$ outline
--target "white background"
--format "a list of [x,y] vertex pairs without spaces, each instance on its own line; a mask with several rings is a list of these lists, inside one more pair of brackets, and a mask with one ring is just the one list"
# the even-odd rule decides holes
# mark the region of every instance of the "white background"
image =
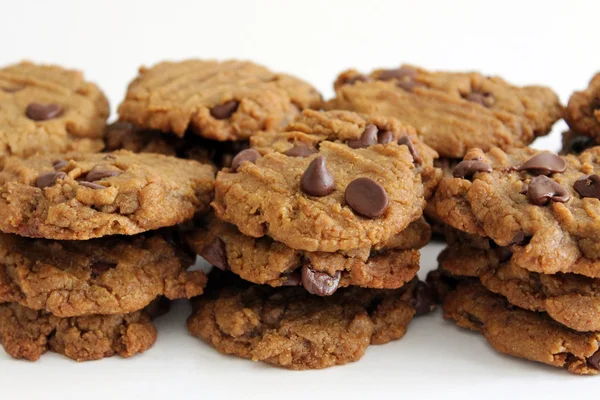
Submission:
[[[138,67],[162,60],[192,57],[250,59],[280,71],[291,73],[310,81],[330,98],[335,74],[350,66],[366,71],[376,67],[395,66],[404,61],[432,69],[472,69],[499,75],[516,84],[539,83],[553,87],[565,103],[572,90],[584,87],[593,73],[600,69],[599,30],[600,2],[596,1],[375,1],[178,1],[0,1],[0,65],[25,59],[56,63],[79,69],[104,89],[115,108]],[[52,399],[56,398],[99,399],[134,397],[139,398],[241,398],[364,398],[368,396],[392,396],[396,398],[495,398],[544,396],[562,398],[595,397],[600,387],[600,378],[576,377],[560,370],[495,354],[480,336],[459,329],[436,314],[414,321],[403,341],[370,348],[361,362],[320,371],[292,372],[221,355],[186,333],[184,322],[189,310],[182,301],[171,314],[158,320],[159,338],[154,349],[128,360],[115,358],[79,364],[50,353],[36,363],[12,360],[0,351],[0,399]],[[552,135],[537,142],[535,147],[557,149],[563,122],[556,125]],[[439,245],[431,245],[422,256],[423,272],[434,268]]]

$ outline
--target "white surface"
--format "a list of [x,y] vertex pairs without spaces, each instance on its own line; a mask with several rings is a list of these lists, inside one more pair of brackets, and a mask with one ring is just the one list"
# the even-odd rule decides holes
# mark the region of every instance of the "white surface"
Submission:
[[[515,84],[542,83],[554,87],[565,103],[571,91],[585,86],[600,64],[598,20],[600,1],[407,1],[223,1],[197,2],[167,1],[20,1],[0,1],[2,11],[0,65],[24,59],[57,63],[84,70],[88,78],[101,84],[115,108],[140,64],[191,57],[251,59],[313,82],[328,97],[332,94],[331,85],[337,73],[349,66],[364,70],[408,62],[434,69],[476,69],[488,74],[499,74]],[[128,360],[116,358],[79,364],[50,353],[36,363],[12,360],[0,351],[0,399],[109,398],[227,398],[269,398],[344,397],[365,399],[365,395],[390,395],[394,398],[494,398],[548,396],[562,399],[596,395],[600,379],[575,377],[563,371],[499,355],[491,349],[479,335],[467,332],[443,321],[438,313],[414,321],[404,339],[387,345],[370,347],[361,362],[321,371],[292,372],[221,355],[187,334],[184,323],[189,310],[182,301],[171,314],[158,320],[159,340],[152,350]],[[537,142],[536,147],[557,149],[564,124],[558,123],[552,135]],[[430,245],[423,253],[422,270],[434,268],[439,245]]]

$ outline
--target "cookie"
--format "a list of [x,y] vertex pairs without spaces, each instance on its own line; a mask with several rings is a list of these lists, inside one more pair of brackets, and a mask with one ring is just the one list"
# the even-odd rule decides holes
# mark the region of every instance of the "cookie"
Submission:
[[394,142],[354,148],[342,143],[322,141],[318,150],[304,157],[276,152],[268,153],[261,157],[257,150],[251,149],[239,154],[230,169],[217,173],[215,200],[211,204],[218,218],[236,225],[243,234],[255,237],[268,236],[297,250],[331,252],[371,247],[390,239],[420,217],[425,204],[426,193],[419,167],[415,166],[414,159],[408,146]]
[[175,134],[181,137],[189,130],[205,138],[220,141],[246,139],[260,131],[281,129],[303,109],[321,107],[321,96],[314,88],[305,82],[289,75],[274,73],[263,67],[250,62],[233,60],[221,62],[206,60],[187,60],[179,62],[162,62],[150,68],[140,67],[139,75],[129,86],[125,99],[119,107],[119,118],[146,129],[154,129]]
[[23,160],[10,157],[0,175],[0,230],[6,233],[14,233],[22,236],[62,240],[82,240],[117,234],[134,234],[180,223],[192,218],[194,214],[206,211],[213,195],[214,179],[213,167],[195,162],[149,153],[135,154],[125,150],[106,154],[74,154],[61,158],[60,154]]
[[209,294],[198,298],[194,312],[187,322],[189,332],[215,347],[219,352],[295,370],[316,369],[349,363],[361,359],[369,344],[382,344],[403,337],[417,309],[422,313],[432,310],[432,302],[425,285],[415,280],[401,289],[383,290],[355,288],[341,289],[332,296],[324,297],[310,295],[304,289],[295,287],[279,288],[258,285],[228,284],[215,289]]
[[42,310],[63,318],[94,314],[125,314],[143,309],[158,296],[165,296],[170,299],[189,298],[202,294],[207,279],[202,271],[187,272],[188,267],[194,264],[195,258],[182,252],[177,246],[168,242],[161,234],[152,233],[130,237],[111,237],[82,241],[53,241],[41,239],[30,239],[7,234],[0,234],[0,302],[13,302],[34,310]]
[[463,282],[447,295],[443,304],[444,318],[454,320],[458,326],[481,332],[493,348],[499,352],[565,369],[572,373],[586,375],[598,375],[600,368],[600,332],[576,332],[557,323],[544,314],[524,310],[511,306],[502,297],[492,293],[476,282]]
[[127,358],[143,352],[152,347],[157,338],[157,331],[146,311],[138,311],[130,314],[96,315],[68,318],[60,318],[43,311],[35,311],[14,303],[0,304],[0,343],[8,354],[17,359],[35,361],[48,351],[56,352],[77,361],[97,360],[117,354]]
[[419,253],[418,249],[426,245],[430,237],[430,228],[422,219],[412,223],[405,230],[388,241],[372,249],[357,249],[338,253],[308,252],[295,250],[268,237],[256,238],[244,235],[234,226],[213,218],[207,227],[202,227],[190,233],[188,237],[188,242],[193,250],[218,268],[231,271],[246,281],[273,286],[289,286],[302,285],[314,295],[332,295],[338,287],[357,286],[375,288],[399,288],[415,276],[419,268]]
[[415,165],[421,174],[424,183],[426,187],[426,199],[431,196],[441,178],[441,171],[433,166],[438,156],[436,152],[421,141],[413,127],[405,124],[393,118],[383,117],[372,117],[347,111],[338,110],[323,112],[305,109],[299,117],[292,122],[281,132],[265,132],[257,134],[250,139],[250,146],[263,155],[273,152],[299,156],[299,152],[309,155],[317,149],[323,141],[344,143],[353,148],[363,148],[375,144],[387,144],[391,142],[397,142],[402,145],[406,145],[414,159]]
[[426,143],[439,153],[440,157],[462,158],[469,149],[475,147],[488,150],[495,146],[503,148],[522,147],[532,142],[536,137],[549,133],[552,126],[562,115],[562,109],[557,95],[549,88],[537,86],[516,87],[497,77],[486,77],[478,73],[431,72],[414,66],[404,65],[397,69],[376,70],[367,76],[353,70],[344,71],[335,82],[336,97],[325,104],[325,109],[344,109],[368,114],[394,117],[415,127]]
[[84,80],[83,74],[78,71],[64,69],[58,66],[38,65],[28,62],[17,63],[0,69],[0,168],[8,156],[15,156],[25,158],[37,153],[95,152],[102,150],[104,130],[109,111],[109,105],[105,96],[97,86]]
[[595,139],[591,137],[582,135],[570,130],[562,133],[562,147],[559,155],[575,154],[579,154],[588,149],[598,145]]
[[600,73],[594,76],[585,90],[576,92],[571,95],[566,108],[564,118],[571,129],[577,133],[595,138],[596,140],[600,140]]
[[542,152],[527,148],[504,151],[496,148],[487,153],[477,149],[472,149],[454,171],[455,178],[446,178],[442,180],[432,201],[440,218],[446,223],[459,230],[492,239],[498,247],[506,247],[510,250],[512,263],[529,271],[546,274],[565,273],[574,273],[592,277],[600,277],[600,237],[596,234],[600,228],[600,162],[600,147],[594,147],[577,156],[572,155],[560,157],[548,152]]
[[107,127],[105,141],[105,151],[109,152],[122,149],[137,153],[155,153],[195,160],[202,163],[213,163],[217,168],[230,167],[233,159],[239,152],[249,147],[248,141],[227,141],[221,142],[207,139],[188,133],[182,138],[172,135],[165,134],[156,130],[144,130],[130,123],[122,121],[117,121]]

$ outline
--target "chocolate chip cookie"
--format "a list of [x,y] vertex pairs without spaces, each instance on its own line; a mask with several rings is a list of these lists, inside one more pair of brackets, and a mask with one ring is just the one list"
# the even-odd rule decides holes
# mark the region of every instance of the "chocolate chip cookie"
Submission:
[[157,332],[148,314],[144,311],[138,311],[130,314],[96,315],[68,318],[60,318],[43,311],[35,311],[14,303],[0,304],[0,342],[8,354],[15,358],[36,361],[49,350],[63,355],[77,361],[97,360],[117,354],[123,357],[130,357],[143,352],[151,347],[156,342]]
[[[198,298],[193,315],[187,320],[190,333],[212,345],[220,352],[295,370],[324,368],[360,360],[369,344],[382,344],[403,337],[414,314],[429,312],[433,306],[432,299],[426,285],[415,280],[397,290],[382,290],[354,288],[341,289],[329,297],[312,296],[305,289],[293,287],[279,288],[257,285],[248,285],[238,281],[233,283],[226,280],[208,294]],[[211,284],[219,280],[211,278]]]
[[81,72],[48,65],[38,65],[28,62],[17,63],[0,69],[0,168],[8,156],[28,157],[37,153],[93,152],[101,150],[103,146],[102,139],[107,118],[109,114],[109,107],[107,99],[97,86],[84,80]]
[[170,299],[189,298],[202,294],[207,279],[202,271],[187,272],[187,268],[194,263],[195,258],[183,252],[174,244],[168,242],[161,233],[150,233],[129,237],[115,236],[85,241],[54,241],[42,239],[30,239],[8,234],[0,234],[0,303],[6,302],[17,303],[32,310],[42,310],[62,318],[96,314],[125,314],[143,309],[158,296],[165,296]]
[[454,178],[443,179],[433,199],[439,217],[446,223],[462,231],[492,239],[497,246],[508,248],[512,255],[510,259],[512,263],[529,271],[546,274],[565,273],[574,273],[592,277],[600,277],[600,239],[597,234],[600,228],[600,146],[584,151],[580,156],[571,155],[560,157],[548,152],[542,152],[527,148],[504,151],[497,148],[485,153],[477,149],[470,150],[464,159],[454,170]]
[[332,295],[339,287],[354,286],[377,288],[399,288],[415,276],[419,268],[419,249],[428,243],[431,228],[422,219],[412,223],[405,230],[388,241],[370,249],[357,249],[337,253],[309,252],[295,250],[268,237],[256,238],[244,235],[234,226],[213,218],[209,224],[190,233],[188,237],[188,242],[193,250],[219,269],[231,271],[246,281],[273,286],[303,286],[314,295]]
[[469,149],[475,147],[488,150],[495,146],[505,149],[526,146],[538,136],[547,134],[553,125],[562,115],[562,109],[557,95],[549,88],[537,86],[516,87],[497,77],[486,77],[477,73],[432,72],[409,65],[404,65],[396,69],[374,71],[366,76],[354,70],[344,71],[335,82],[336,97],[325,104],[326,109],[342,109],[375,115],[395,117],[415,127],[422,136],[425,143],[438,152],[441,157],[462,158]]
[[162,62],[150,68],[140,67],[139,75],[129,86],[125,99],[119,107],[119,118],[146,129],[154,129],[175,134],[181,137],[189,130],[205,138],[221,141],[230,140],[244,140],[260,131],[280,129],[292,120],[302,109],[321,107],[321,96],[314,88],[305,82],[289,75],[274,73],[263,67],[250,62],[233,60],[221,62],[206,60],[187,60],[179,62]]
[[117,234],[134,234],[180,223],[190,219],[196,213],[206,211],[213,195],[214,175],[212,166],[150,153],[136,154],[126,151],[118,151],[113,153],[40,156],[26,160],[11,158],[7,160],[4,168],[0,173],[0,230],[6,233],[14,233],[22,236],[62,240],[82,240]]
[[461,283],[445,297],[443,308],[445,318],[455,320],[458,326],[481,332],[492,346],[499,352],[565,369],[572,373],[586,375],[594,375],[600,373],[600,332],[576,332],[557,323],[544,314],[523,310],[510,305],[500,296],[493,294],[475,281]]
[[300,250],[331,252],[371,247],[390,239],[420,217],[425,204],[426,190],[422,180],[421,170],[415,163],[415,156],[408,145],[401,145],[394,141],[384,144],[352,146],[345,143],[323,141],[316,152],[303,156],[274,152],[262,156],[253,148],[238,154],[230,169],[219,172],[217,176],[215,200],[211,203],[218,218],[234,224],[246,235],[257,237],[268,235],[292,248]]
[[588,87],[584,90],[573,93],[569,100],[568,104],[565,111],[565,120],[571,129],[577,133],[595,138],[596,140],[600,140],[600,73],[594,76],[591,80]]

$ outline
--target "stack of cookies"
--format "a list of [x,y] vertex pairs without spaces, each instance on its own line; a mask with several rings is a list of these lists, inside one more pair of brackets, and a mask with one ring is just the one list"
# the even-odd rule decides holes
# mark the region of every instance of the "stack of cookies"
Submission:
[[470,150],[454,171],[454,178],[445,178],[441,183],[432,202],[438,215],[449,227],[447,249],[439,256],[440,269],[430,274],[429,279],[437,288],[439,298],[443,303],[444,317],[455,320],[458,325],[481,332],[495,349],[504,353],[564,368],[576,374],[598,374],[600,370],[600,275],[599,247],[600,211],[600,147],[595,147],[578,155],[560,156],[527,148],[503,151],[497,148],[486,153],[478,149]]
[[99,359],[117,354],[128,358],[154,345],[157,335],[151,316],[161,312],[160,298],[188,298],[201,294],[206,283],[206,276],[201,271],[187,272],[194,259],[178,243],[176,231],[168,228],[207,210],[214,191],[214,174],[212,166],[155,154],[134,154],[130,152],[90,153],[101,149],[108,108],[107,101],[97,87],[84,81],[79,73],[55,67],[39,66],[25,63],[0,70],[0,132],[2,169],[0,175],[0,342],[12,357],[36,360],[48,349],[79,361]]
[[570,129],[570,130],[563,133],[563,145],[561,154],[579,154],[586,149],[597,145],[600,141],[600,72],[592,78],[587,89],[573,93],[566,108],[564,117]]
[[[334,84],[336,97],[325,104],[326,109],[340,109],[375,115],[394,117],[415,127],[425,143],[436,151],[440,157],[436,162],[446,176],[451,176],[453,168],[466,154],[469,149],[478,148],[487,151],[494,147],[505,149],[527,146],[537,137],[548,134],[552,126],[563,115],[558,96],[549,88],[537,86],[516,87],[497,77],[487,77],[475,72],[433,72],[410,65],[404,65],[396,69],[378,69],[366,76],[355,70],[349,70],[340,74]],[[429,204],[426,209],[426,217],[437,233],[443,233],[443,224]]]
[[361,358],[369,344],[378,344],[401,338],[414,315],[430,311],[433,306],[432,297],[426,286],[415,277],[419,267],[419,249],[429,241],[430,228],[422,218],[423,210],[442,174],[432,163],[437,154],[419,140],[414,129],[392,118],[369,117],[346,111],[322,112],[307,110],[283,131],[262,133],[251,138],[251,148],[241,152],[233,160],[232,165],[217,174],[215,199],[212,204],[215,214],[187,237],[191,247],[222,272],[210,279],[207,294],[199,298],[188,324],[190,332],[223,352],[292,369],[313,369],[348,363]]

